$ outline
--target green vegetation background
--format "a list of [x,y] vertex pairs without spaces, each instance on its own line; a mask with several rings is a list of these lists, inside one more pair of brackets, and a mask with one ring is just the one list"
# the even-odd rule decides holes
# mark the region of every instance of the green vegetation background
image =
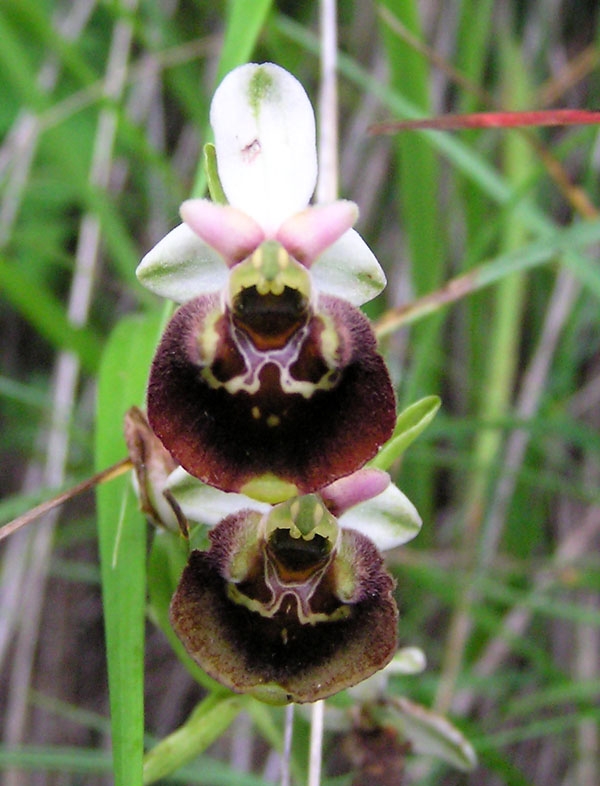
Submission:
[[[438,765],[412,767],[412,784],[595,786],[600,782],[600,496],[600,423],[598,149],[594,127],[535,131],[576,191],[557,185],[533,140],[518,132],[493,130],[372,137],[366,128],[380,119],[504,107],[520,109],[560,106],[595,108],[600,98],[598,11],[595,3],[389,0],[378,4],[339,2],[341,195],[360,204],[359,227],[388,273],[389,288],[367,311],[374,320],[472,269],[477,292],[417,312],[411,324],[392,323],[381,341],[403,406],[428,393],[442,396],[443,410],[394,471],[425,520],[420,538],[389,558],[398,586],[401,643],[423,647],[430,665],[423,676],[397,679],[390,689],[444,710],[475,743],[481,769],[463,776]],[[310,2],[155,0],[5,0],[0,6],[0,489],[1,522],[124,455],[119,413],[142,401],[147,367],[163,316],[163,305],[138,285],[133,272],[141,256],[178,221],[178,203],[204,188],[200,160],[211,94],[224,73],[248,59],[275,61],[297,75],[316,104],[319,77],[318,4]],[[0,546],[0,778],[8,784],[110,784],[108,685],[94,500],[86,496]],[[99,511],[117,783],[141,783],[142,731],[148,747],[178,727],[212,687],[196,683],[173,654],[157,618],[144,621],[147,531],[121,479],[100,492]],[[281,712],[211,693],[196,719],[213,732],[214,745],[175,778],[178,783],[262,784],[277,776],[271,749],[281,747]],[[165,566],[179,556],[153,552],[150,589],[159,609]],[[302,718],[296,724],[294,771],[303,776],[308,730]],[[106,353],[102,354],[114,325],[131,314]],[[325,763],[333,767],[335,740],[326,736]],[[403,28],[427,44],[436,57],[410,43]],[[99,437],[93,442],[100,376]]]

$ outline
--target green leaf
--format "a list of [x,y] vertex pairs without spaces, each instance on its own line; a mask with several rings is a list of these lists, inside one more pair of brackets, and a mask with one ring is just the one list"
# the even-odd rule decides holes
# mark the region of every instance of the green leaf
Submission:
[[[440,165],[436,154],[426,139],[414,134],[399,134],[393,140],[397,160],[395,189],[407,246],[410,253],[410,276],[418,296],[440,285],[444,277],[444,262],[442,228],[445,224],[440,215],[439,202]],[[429,113],[432,102],[430,96],[431,89],[430,64],[415,48],[397,36],[388,25],[384,23],[382,33],[388,66],[390,87],[395,92],[400,92],[424,113]],[[412,331],[411,341],[427,344],[427,352],[416,353],[402,389],[404,401],[409,401],[425,392],[439,387],[442,345],[441,320],[436,316]],[[384,0],[381,4],[381,16],[388,15],[398,19],[418,40],[422,38],[420,17],[423,13],[422,4],[414,0]],[[422,500],[430,501],[432,479],[423,472],[418,491]]]
[[32,51],[41,52],[47,50],[53,53],[60,62],[77,80],[80,85],[85,85],[97,79],[97,74],[87,63],[82,55],[83,51],[82,47],[57,30],[55,24],[49,24],[47,8],[36,0],[22,0],[12,4],[12,12],[15,23],[23,40],[25,40]]
[[210,695],[196,707],[188,719],[181,727],[158,743],[144,758],[143,783],[150,784],[168,775],[190,761],[203,751],[225,731],[248,700],[229,693],[225,695]]
[[272,0],[232,0],[228,3],[229,8],[224,39],[218,66],[216,83],[219,83],[227,73],[239,65],[246,63],[250,57],[256,45],[257,40],[272,4]]
[[204,144],[204,160],[205,170],[210,196],[213,202],[220,204],[227,204],[227,199],[223,190],[219,176],[216,155],[216,150],[215,145],[211,143]]
[[0,64],[2,68],[4,91],[8,92],[12,88],[22,99],[26,97],[27,106],[37,109],[44,107],[48,99],[41,91],[36,80],[34,67],[31,54],[34,50],[30,47],[36,44],[29,39],[26,43],[20,39],[4,17],[4,12],[0,10],[0,39],[2,43],[0,50]]
[[[500,205],[510,205],[514,200],[514,191],[498,171],[480,155],[457,138],[439,131],[424,130],[413,132],[424,136],[433,147],[447,158],[452,165],[494,202]],[[342,53],[338,53],[338,72],[366,93],[377,97],[393,113],[406,119],[417,119],[423,116],[423,111],[400,92],[390,88],[364,69],[353,59]],[[524,225],[542,238],[551,238],[557,230],[558,225],[532,201],[520,199],[511,207],[523,221]],[[600,296],[600,272],[590,259],[567,248],[561,261],[595,296]],[[281,15],[275,19],[275,26],[283,35],[317,56],[319,51],[319,40],[315,35],[288,17]]]
[[110,773],[110,760],[106,752],[100,750],[80,747],[54,746],[21,746],[17,747],[11,746],[0,746],[0,769],[15,768],[28,771],[59,772],[64,777],[65,773],[77,773],[86,774]]
[[392,436],[375,457],[369,462],[369,466],[385,470],[389,468],[392,464],[423,431],[433,419],[441,404],[439,396],[427,396],[411,405],[398,415],[396,425]]
[[[574,223],[566,229],[556,230],[551,237],[523,245],[517,250],[501,254],[471,269],[466,273],[449,280],[442,288],[423,297],[402,308],[389,311],[375,326],[375,332],[380,339],[403,326],[421,319],[428,314],[472,293],[499,282],[514,273],[521,272],[554,260],[559,253],[563,253],[562,261],[568,265],[572,265],[574,249],[596,243],[600,237],[600,221],[581,221]],[[570,254],[568,261],[566,253]]]
[[[97,489],[99,539],[111,712],[114,771],[115,786],[139,786],[142,782],[143,735],[144,729],[143,699],[146,533],[146,523],[139,510],[130,475],[127,474]],[[143,318],[126,317],[113,331],[101,362],[99,379],[95,458],[97,470],[103,469],[128,455],[122,431],[124,414],[130,406],[142,403],[149,367],[162,326],[162,316],[153,314]]]

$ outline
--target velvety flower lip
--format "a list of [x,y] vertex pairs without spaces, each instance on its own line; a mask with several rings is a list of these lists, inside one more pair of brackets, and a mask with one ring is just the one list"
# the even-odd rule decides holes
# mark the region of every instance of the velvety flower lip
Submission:
[[[320,295],[314,310],[310,308],[282,345],[259,350],[246,324],[239,330],[219,295],[193,299],[178,310],[166,329],[152,365],[147,397],[149,424],[177,462],[197,478],[222,490],[254,494],[250,485],[267,475],[287,484],[281,493],[265,497],[268,502],[278,502],[296,493],[310,493],[361,467],[391,435],[395,422],[395,398],[384,361],[377,352],[375,339],[367,319],[353,306],[337,298]],[[277,315],[276,324],[288,324],[285,309]],[[293,316],[297,304],[289,305]]]
[[210,115],[214,133],[219,178],[229,205],[218,205],[202,199],[193,199],[183,203],[181,213],[185,223],[174,229],[145,256],[136,272],[142,284],[160,295],[182,303],[208,292],[221,290],[227,278],[227,270],[250,255],[266,240],[274,240],[282,244],[291,256],[310,269],[315,290],[345,299],[357,306],[375,297],[385,286],[385,276],[375,257],[357,232],[351,228],[359,214],[356,205],[343,199],[328,205],[308,206],[317,177],[314,113],[303,87],[285,70],[271,63],[243,65],[228,74],[215,92]]
[[392,595],[394,583],[383,567],[381,556],[368,538],[353,530],[341,530],[316,495],[308,495],[277,506],[266,514],[246,509],[224,519],[210,534],[212,545],[208,551],[193,551],[171,604],[170,621],[189,654],[207,673],[236,692],[249,692],[261,699],[275,703],[316,701],[358,683],[385,665],[396,651],[397,610]]

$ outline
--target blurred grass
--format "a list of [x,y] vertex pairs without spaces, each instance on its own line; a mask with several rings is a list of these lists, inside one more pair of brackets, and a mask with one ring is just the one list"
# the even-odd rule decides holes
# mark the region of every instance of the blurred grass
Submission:
[[[390,285],[375,311],[408,303],[487,261],[485,288],[437,308],[419,325],[397,324],[384,341],[403,405],[428,394],[442,397],[442,412],[396,467],[399,483],[425,514],[423,534],[390,561],[398,581],[402,643],[423,646],[430,664],[424,678],[396,680],[393,688],[431,706],[443,673],[455,721],[477,741],[483,767],[460,783],[534,784],[543,770],[547,786],[596,786],[600,779],[597,696],[600,665],[599,464],[600,346],[596,225],[576,215],[526,141],[515,132],[412,133],[396,139],[374,139],[366,134],[368,124],[384,118],[481,108],[478,100],[396,35],[373,5],[339,2],[341,149],[354,164],[346,194],[374,221],[361,229],[386,269]],[[129,312],[156,313],[157,301],[135,282],[137,260],[177,222],[178,202],[203,188],[200,149],[206,140],[209,99],[221,75],[247,59],[277,61],[300,77],[314,102],[319,79],[316,3],[252,2],[158,4],[143,0],[133,14],[121,3],[50,3],[43,0],[8,0],[0,5],[0,281],[2,348],[0,457],[3,520],[50,493],[35,482],[51,411],[49,391],[59,351],[75,351],[85,372],[67,425],[72,442],[68,471],[77,479],[92,471],[92,415],[100,353],[116,323]],[[566,5],[554,14],[548,4],[386,1],[383,5],[440,55],[499,102],[536,108],[543,88],[570,74],[569,65],[587,46],[598,47],[598,9],[578,5],[577,20]],[[67,507],[58,534],[37,644],[33,648],[31,686],[80,708],[107,715],[107,691],[98,588],[90,580],[98,557],[91,537],[89,499]],[[44,783],[57,784],[110,783],[105,730],[66,716],[56,725],[49,710],[22,696],[28,719],[19,747],[0,749],[0,764],[11,786],[28,782],[25,769],[45,774]],[[203,694],[152,624],[146,633],[145,730],[160,738],[180,726]],[[181,771],[176,782],[262,784],[270,744],[279,745],[280,715],[266,707],[255,717],[245,775],[233,768],[241,758],[236,727],[214,745],[214,754]],[[0,583],[0,666],[0,704],[4,709],[17,664],[10,649],[25,603],[28,550],[16,555],[2,544]],[[66,306],[81,218],[87,211],[101,220],[102,247],[89,323],[79,329],[70,324]],[[596,130],[571,128],[538,133],[595,204],[599,196]],[[123,96],[117,102],[102,98],[102,82],[114,22],[131,17],[135,44]],[[116,145],[107,189],[91,186],[88,177],[99,111],[108,106],[117,114]],[[563,90],[558,105],[593,108],[600,98],[600,79],[596,65]],[[457,777],[444,767],[410,771],[414,784],[454,784]],[[564,314],[550,309],[565,270],[578,282]],[[497,543],[487,539],[506,477],[515,479],[500,517]],[[448,639],[450,620],[463,614],[464,650]],[[118,625],[128,591],[114,586],[111,625]],[[306,724],[298,722],[295,757],[301,763],[306,746]],[[114,635],[109,638],[110,659],[131,666]],[[44,668],[59,658],[60,680],[45,684]],[[522,459],[507,466],[507,450],[523,437]],[[137,640],[139,644],[143,595],[137,585]],[[528,385],[535,388],[527,415],[520,405]],[[145,534],[136,545],[140,565],[145,553]],[[118,438],[120,424],[112,421],[109,442]],[[142,655],[137,652],[137,671],[139,703]],[[107,382],[103,396],[124,394]],[[450,679],[447,657],[453,651],[455,675]],[[81,14],[82,32],[72,32],[76,15]],[[142,732],[138,702],[135,734]]]

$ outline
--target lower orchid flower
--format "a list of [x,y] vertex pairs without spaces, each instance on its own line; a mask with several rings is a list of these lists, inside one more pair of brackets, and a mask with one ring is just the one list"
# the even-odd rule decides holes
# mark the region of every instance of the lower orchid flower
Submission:
[[[398,611],[392,594],[395,583],[386,571],[378,548],[364,532],[372,530],[376,538],[387,548],[406,542],[418,532],[421,522],[414,507],[381,470],[365,469],[333,484],[318,494],[303,495],[273,506],[237,495],[219,492],[176,470],[167,481],[166,486],[186,515],[209,523],[241,504],[242,509],[225,517],[209,533],[211,545],[208,551],[193,550],[171,604],[171,623],[189,654],[209,675],[233,690],[275,703],[316,701],[358,683],[383,667],[396,652]],[[347,526],[359,521],[361,531]]]
[[[171,604],[171,624],[192,658],[210,675],[234,691],[249,693],[275,703],[316,701],[360,682],[385,666],[395,652],[398,613],[392,594],[395,583],[386,572],[379,551],[394,548],[415,537],[422,523],[416,509],[383,470],[368,466],[321,489],[318,494],[302,495],[274,505],[236,493],[227,493],[203,483],[180,467],[172,471],[172,460],[139,409],[133,408],[127,415],[125,429],[142,508],[159,525],[188,534],[188,521],[211,527],[209,550],[193,550]],[[411,417],[413,432],[419,428]]]

